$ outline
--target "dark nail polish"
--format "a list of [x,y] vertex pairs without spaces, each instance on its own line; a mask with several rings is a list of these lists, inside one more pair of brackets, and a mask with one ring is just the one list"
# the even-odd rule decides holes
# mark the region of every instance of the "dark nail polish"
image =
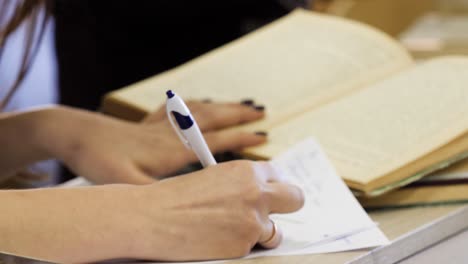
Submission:
[[246,100],[242,100],[241,103],[243,105],[252,106],[254,104],[254,100],[250,99],[244,99]]
[[206,98],[200,101],[203,103],[210,103],[213,101],[210,99]]
[[261,136],[265,136],[265,137],[269,134],[267,132],[263,131],[256,131],[255,134]]
[[261,105],[256,105],[258,106],[253,106],[256,111],[263,112],[265,110],[265,106]]

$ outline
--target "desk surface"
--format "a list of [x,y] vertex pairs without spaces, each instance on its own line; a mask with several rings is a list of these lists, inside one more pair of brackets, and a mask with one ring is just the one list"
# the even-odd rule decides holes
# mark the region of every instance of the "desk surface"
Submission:
[[459,234],[453,236],[425,250],[420,252],[413,256],[398,263],[399,264],[410,264],[433,263],[468,263],[468,230],[466,230]]
[[369,264],[380,264],[395,263],[444,239],[452,235],[459,233],[468,227],[468,206],[456,205],[451,206],[446,206],[426,207],[403,209],[380,211],[370,213],[371,218],[378,223],[380,227],[392,242],[391,244],[370,250],[360,250],[329,254],[323,254],[277,257],[268,257],[256,259],[244,260],[237,260],[232,263],[256,263],[260,264],[269,263],[279,263],[283,264],[306,263],[337,264],[347,263],[358,264],[362,263]]

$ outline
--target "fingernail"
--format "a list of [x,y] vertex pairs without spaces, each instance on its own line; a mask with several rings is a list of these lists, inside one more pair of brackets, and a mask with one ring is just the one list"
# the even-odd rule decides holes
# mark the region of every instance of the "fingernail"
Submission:
[[206,98],[200,101],[203,103],[210,103],[213,101],[210,99]]
[[257,135],[266,137],[268,134],[267,132],[263,131],[256,131],[255,134]]
[[254,104],[254,100],[250,99],[244,99],[246,100],[242,100],[241,103],[243,105],[245,105],[250,106]]
[[263,112],[265,110],[265,106],[261,105],[256,105],[258,106],[253,106],[253,107],[256,111]]

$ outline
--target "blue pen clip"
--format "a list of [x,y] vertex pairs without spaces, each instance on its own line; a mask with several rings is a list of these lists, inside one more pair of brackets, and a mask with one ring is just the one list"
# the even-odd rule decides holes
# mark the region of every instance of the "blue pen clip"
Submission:
[[189,128],[194,125],[193,119],[189,110],[180,98],[170,90],[166,92],[167,96],[166,107],[166,112],[169,120],[176,133],[186,148],[191,149],[190,143],[181,131]]

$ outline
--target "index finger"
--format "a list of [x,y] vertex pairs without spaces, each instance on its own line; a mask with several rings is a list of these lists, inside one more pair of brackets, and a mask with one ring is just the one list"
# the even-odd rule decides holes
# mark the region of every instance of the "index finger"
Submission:
[[199,126],[202,131],[210,131],[222,129],[258,120],[265,116],[264,108],[257,108],[250,106],[243,105],[239,103],[212,103],[208,104],[194,103],[193,106],[189,106],[194,117],[197,121]]
[[269,213],[290,213],[298,210],[302,208],[304,204],[305,200],[304,195],[302,191],[299,187],[292,184],[284,183],[274,182],[268,184],[268,189],[266,192],[265,197]]
[[302,191],[298,186],[288,183],[287,180],[279,168],[275,168],[270,162],[256,162],[255,166],[256,174],[261,177],[267,182],[266,186],[265,197],[267,208],[270,213],[290,213],[299,210],[304,204],[304,195]]

